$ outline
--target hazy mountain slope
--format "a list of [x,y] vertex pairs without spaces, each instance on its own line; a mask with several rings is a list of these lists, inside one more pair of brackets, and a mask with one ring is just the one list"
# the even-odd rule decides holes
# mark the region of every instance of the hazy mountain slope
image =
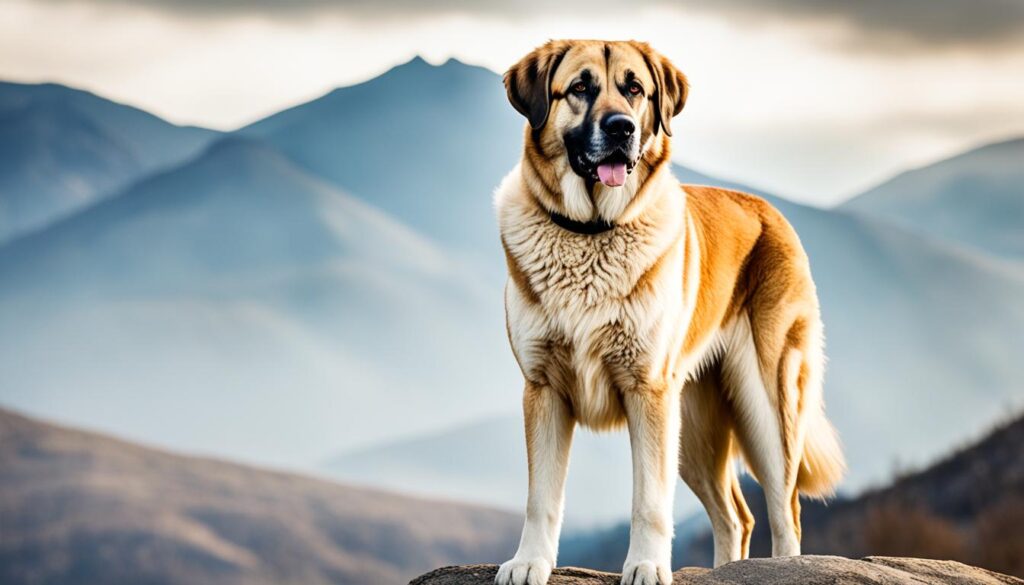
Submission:
[[158,168],[178,163],[198,152],[217,133],[205,129],[175,126],[149,113],[104,99],[90,93],[54,84],[32,85],[0,82],[0,241],[39,227],[85,206],[113,190]]
[[420,236],[376,210],[305,173],[271,149],[250,140],[234,138],[218,143],[196,161],[146,180],[76,217],[0,248],[0,370],[5,372],[0,399],[20,408],[179,447],[292,466],[312,465],[332,449],[433,429],[503,409],[496,397],[519,384],[505,340],[499,290],[482,283]]
[[400,583],[439,565],[500,561],[513,552],[521,521],[514,515],[466,505],[419,500],[213,460],[169,454],[95,434],[53,426],[0,409],[0,581],[10,585],[45,583],[54,585],[87,583],[122,584],[358,584]]
[[263,137],[298,163],[445,243],[465,251],[476,251],[483,242],[497,249],[498,236],[492,208],[492,191],[519,158],[524,120],[508,105],[500,78],[491,71],[452,60],[437,67],[417,58],[365,83],[338,89],[318,99],[274,115],[240,131],[245,134]]
[[843,204],[842,208],[895,222],[933,236],[963,244],[1007,259],[1024,260],[1024,137],[984,146],[924,167],[907,171]]

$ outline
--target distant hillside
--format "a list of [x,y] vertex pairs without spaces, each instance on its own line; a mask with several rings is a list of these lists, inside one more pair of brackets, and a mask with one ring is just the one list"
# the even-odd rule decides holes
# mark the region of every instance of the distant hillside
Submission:
[[981,147],[918,169],[907,171],[843,204],[842,208],[895,222],[938,238],[955,241],[981,251],[1012,260],[1024,261],[1024,137]]
[[116,585],[344,584],[348,585],[402,583],[431,568],[457,563],[502,561],[514,551],[521,520],[513,515],[465,505],[414,499],[218,461],[170,454],[99,435],[50,425],[0,409],[0,581],[8,585],[36,584],[77,585],[84,583]]
[[154,170],[181,162],[202,149],[217,133],[206,129],[176,126],[146,112],[99,97],[91,93],[55,84],[34,85],[0,82],[0,242],[30,231],[87,206],[101,197]]
[[252,139],[233,137],[218,142],[188,164],[153,176],[76,216],[0,248],[0,400],[17,408],[185,449],[289,466],[311,466],[334,450],[426,431],[496,412],[502,395],[520,383],[505,337],[499,286],[482,281],[430,241],[379,210],[304,171],[270,147]]

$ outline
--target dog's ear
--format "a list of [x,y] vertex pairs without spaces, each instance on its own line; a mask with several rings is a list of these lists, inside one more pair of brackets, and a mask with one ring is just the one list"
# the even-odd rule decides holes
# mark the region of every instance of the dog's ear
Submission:
[[636,43],[637,47],[642,53],[650,71],[655,80],[656,88],[652,98],[655,109],[655,134],[660,126],[668,136],[672,136],[670,124],[672,119],[681,112],[685,104],[689,89],[688,82],[684,74],[675,67],[668,59],[654,51],[645,43]]
[[509,100],[515,109],[527,118],[532,128],[537,129],[542,127],[547,119],[550,108],[551,94],[551,81],[558,66],[568,49],[566,44],[554,41],[550,41],[530,53],[509,69],[504,76],[504,82]]

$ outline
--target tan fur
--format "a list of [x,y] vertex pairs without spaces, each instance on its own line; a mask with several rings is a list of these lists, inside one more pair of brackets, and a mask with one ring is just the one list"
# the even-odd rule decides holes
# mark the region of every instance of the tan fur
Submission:
[[[666,543],[671,536],[671,515],[664,515],[676,468],[705,505],[716,529],[716,562],[747,556],[753,522],[730,461],[740,452],[758,480],[772,480],[766,491],[774,504],[771,522],[781,551],[793,550],[787,534],[799,534],[799,491],[822,496],[840,479],[844,465],[834,435],[821,409],[822,327],[808,260],[794,231],[780,213],[759,197],[703,186],[680,186],[670,175],[669,123],[685,102],[688,82],[674,66],[641,42],[553,41],[531,53],[505,75],[511,103],[528,118],[523,159],[496,191],[498,215],[510,276],[505,296],[510,340],[527,382],[526,412],[532,493],[564,478],[564,469],[534,442],[538,404],[562,404],[571,420],[599,430],[628,423],[634,459],[633,537],[623,582],[665,581]],[[569,168],[562,136],[589,115],[600,116],[606,111],[629,112],[640,124],[641,159],[623,187],[588,186]],[[527,532],[552,537],[528,519],[520,554],[501,569],[498,583],[518,583],[539,562],[526,559],[524,549],[547,551]],[[605,88],[588,113],[565,94],[582,67],[596,73]],[[594,235],[574,234],[552,223],[550,212],[581,221],[601,219],[615,223],[613,230]],[[613,90],[628,70],[644,85],[644,99],[634,99]],[[552,463],[552,473],[534,474],[535,457]],[[665,462],[679,452],[679,466]],[[753,347],[747,361],[742,347]]]

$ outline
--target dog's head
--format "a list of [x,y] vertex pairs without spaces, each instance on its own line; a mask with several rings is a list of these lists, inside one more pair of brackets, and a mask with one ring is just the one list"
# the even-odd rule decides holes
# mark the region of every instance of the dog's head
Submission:
[[643,43],[633,41],[619,42],[559,40],[549,42],[533,51],[509,69],[504,78],[510,103],[529,121],[533,145],[558,172],[571,172],[583,179],[589,192],[599,183],[612,188],[623,186],[653,145],[663,146],[671,134],[670,120],[683,109],[687,93],[686,77],[665,58]]

